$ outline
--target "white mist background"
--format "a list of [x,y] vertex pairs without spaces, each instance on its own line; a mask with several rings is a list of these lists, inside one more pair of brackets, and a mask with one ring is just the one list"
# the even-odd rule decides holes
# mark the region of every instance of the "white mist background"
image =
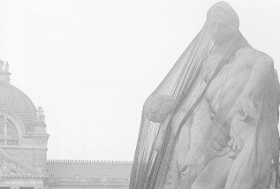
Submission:
[[[128,160],[132,162],[137,140],[143,103],[161,81],[194,37],[202,27],[206,19],[207,11],[217,0],[178,0],[174,1],[160,0],[85,0],[81,1],[77,0],[0,0],[0,59],[10,62],[11,84],[17,87],[30,97],[36,107],[42,106],[46,115],[47,130],[50,135],[48,143],[48,159],[107,160]],[[280,70],[280,35],[280,0],[228,0],[227,2],[236,10],[240,19],[240,30],[251,45],[255,48],[268,54],[274,59],[276,69]]]

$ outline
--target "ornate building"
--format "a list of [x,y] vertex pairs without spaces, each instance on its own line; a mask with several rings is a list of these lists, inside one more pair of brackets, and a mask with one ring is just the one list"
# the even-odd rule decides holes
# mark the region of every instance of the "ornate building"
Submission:
[[47,144],[49,136],[46,132],[46,125],[44,121],[44,114],[41,107],[36,108],[31,100],[22,91],[10,84],[10,78],[9,65],[0,60],[0,189],[33,189],[56,188],[102,188],[106,189],[113,188],[120,188],[118,189],[128,188],[129,178],[132,162],[113,162],[81,161],[55,160],[47,161]]

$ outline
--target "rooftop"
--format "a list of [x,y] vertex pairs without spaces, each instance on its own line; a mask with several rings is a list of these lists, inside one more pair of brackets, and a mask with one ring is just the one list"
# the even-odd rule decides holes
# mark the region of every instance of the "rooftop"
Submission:
[[76,185],[99,186],[128,186],[130,174],[132,166],[132,162],[128,161],[99,161],[77,160],[48,160],[47,165],[48,171],[50,175],[50,184],[63,186]]

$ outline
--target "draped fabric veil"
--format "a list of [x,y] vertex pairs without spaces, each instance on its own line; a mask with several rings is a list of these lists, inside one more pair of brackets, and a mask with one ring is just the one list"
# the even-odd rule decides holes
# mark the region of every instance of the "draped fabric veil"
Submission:
[[[130,181],[129,189],[160,189],[164,188],[174,154],[174,150],[182,127],[187,121],[189,117],[193,114],[199,104],[211,82],[223,67],[235,54],[238,49],[244,44],[248,45],[246,41],[238,30],[237,35],[236,42],[225,55],[220,62],[216,69],[207,83],[201,81],[201,76],[205,66],[205,61],[215,46],[211,37],[212,28],[209,24],[210,19],[220,19],[221,14],[217,17],[216,11],[214,14],[213,10],[217,11],[217,7],[223,9],[222,13],[226,12],[228,15],[221,15],[228,17],[238,29],[238,18],[235,12],[224,3],[213,6],[208,12],[206,23],[181,56],[161,83],[149,97],[160,96],[168,96],[173,99],[174,105],[170,113],[164,121],[153,122],[149,120],[145,114],[145,106],[143,110],[138,140],[134,158]],[[224,122],[219,118],[219,123],[212,121],[217,124],[216,131],[212,130],[208,138],[204,140],[192,161],[197,161],[211,140]],[[178,113],[184,113],[183,119],[178,120]]]
[[[203,27],[199,33],[184,52],[168,74],[157,88],[150,96],[159,95],[165,95],[172,96],[175,102],[175,108],[171,115],[162,123],[155,123],[149,120],[142,113],[142,117],[138,141],[134,158],[130,182],[130,189],[137,189],[160,188],[160,185],[164,184],[167,175],[168,169],[172,156],[170,146],[174,141],[172,121],[176,113],[180,108],[180,107],[191,95],[195,86],[198,85],[198,78],[201,73],[203,63],[213,46],[206,27]],[[165,134],[162,146],[160,150],[155,150],[155,144],[160,128],[167,128]]]

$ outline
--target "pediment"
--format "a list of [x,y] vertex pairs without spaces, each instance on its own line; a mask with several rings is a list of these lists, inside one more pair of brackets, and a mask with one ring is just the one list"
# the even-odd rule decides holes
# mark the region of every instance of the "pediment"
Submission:
[[47,174],[41,171],[32,165],[31,165],[12,155],[0,149],[0,180],[4,177],[19,177],[23,178],[27,177],[32,178],[42,178],[47,177]]

